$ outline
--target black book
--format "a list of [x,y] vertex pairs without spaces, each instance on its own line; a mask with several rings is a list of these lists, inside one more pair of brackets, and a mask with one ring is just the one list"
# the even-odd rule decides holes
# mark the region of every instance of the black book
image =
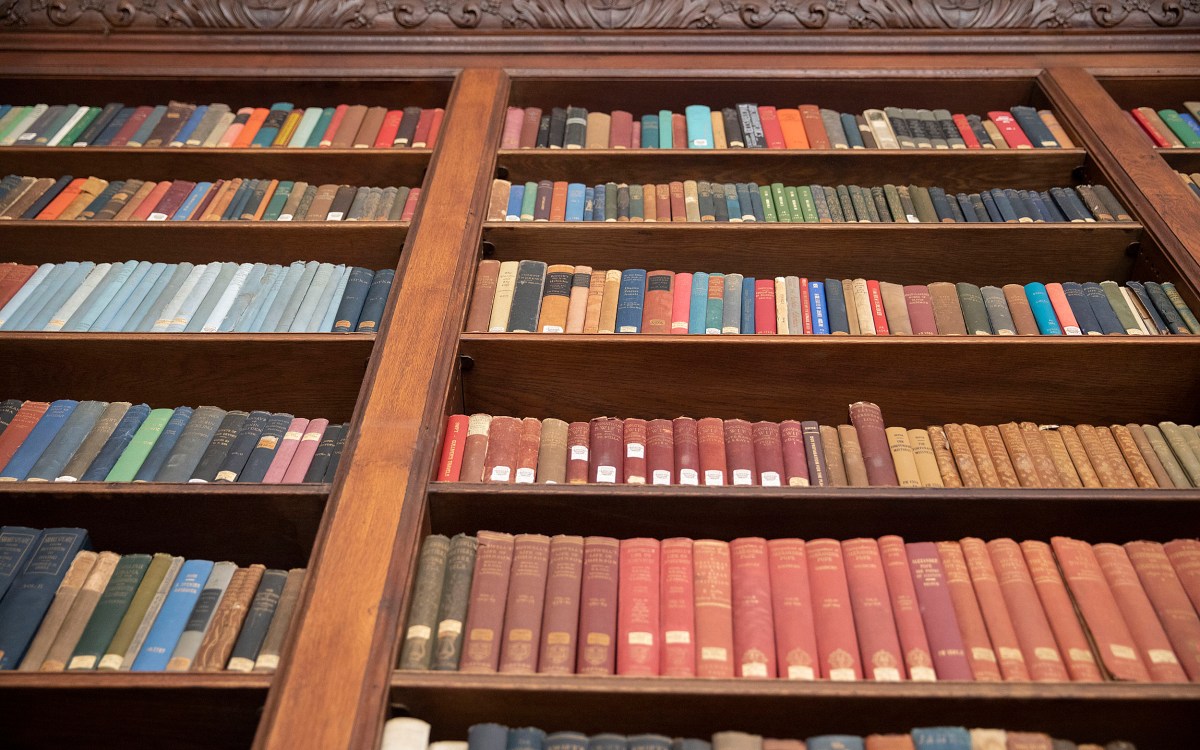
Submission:
[[73,146],[91,145],[120,112],[124,107],[122,103],[108,103],[102,110],[77,138]]
[[1096,184],[1091,186],[1093,191],[1103,204],[1105,205],[1115,221],[1132,221],[1132,217],[1128,213],[1120,202],[1106,185]]
[[339,439],[345,431],[345,426],[330,424],[323,433],[317,450],[314,454],[302,482],[309,483],[322,483]]
[[395,269],[382,269],[375,273],[360,313],[358,322],[354,330],[358,332],[377,332],[388,298],[395,274]]
[[340,221],[345,219],[349,212],[358,190],[356,187],[348,185],[340,185],[330,206],[329,211],[324,219],[331,221]]
[[[523,260],[519,262],[507,328],[508,332],[536,332],[547,266],[543,261]],[[628,209],[627,196],[626,198],[626,217]]]
[[967,116],[968,123],[972,131],[982,148],[997,148],[983,126],[981,117],[973,114]]
[[0,436],[5,430],[22,406],[24,402],[19,399],[10,399],[0,403]]
[[761,222],[765,222],[765,216],[759,184],[755,183],[748,183],[747,187],[752,211],[756,221]]
[[761,122],[758,118],[757,104],[737,104],[738,119],[743,142],[746,148],[766,148],[766,143],[762,133]]
[[875,208],[875,213],[878,217],[877,220],[883,223],[894,223],[883,188],[879,186],[873,186],[870,188],[871,198]]
[[565,135],[567,116],[567,110],[563,108],[557,107],[552,109],[550,117],[549,127],[548,144],[549,148],[562,148],[565,144]]
[[698,181],[697,185],[698,203],[698,209],[702,221],[715,221],[716,216],[711,182],[706,181]]
[[729,222],[731,217],[728,208],[728,203],[726,199],[724,185],[719,182],[713,182],[709,184],[711,188],[713,214],[715,222]]
[[413,139],[421,113],[421,107],[404,107],[400,125],[394,138],[393,145],[406,147],[411,146]]
[[895,107],[887,107],[885,110],[885,115],[896,137],[902,148],[912,148],[916,145],[913,139],[913,134],[910,129],[907,121],[903,116],[902,110]]
[[334,479],[343,454],[348,435],[348,424],[342,424],[340,432],[334,445],[332,453],[322,481],[326,483],[331,483]]
[[74,180],[73,176],[69,175],[65,175],[61,177],[42,194],[20,217],[22,220],[33,219],[64,189]]
[[231,443],[219,470],[216,474],[215,481],[220,482],[232,482],[236,481],[244,469],[249,458],[271,417],[271,413],[264,411],[252,411],[246,418],[237,435]]
[[[864,214],[860,216],[851,197],[847,186],[839,184],[835,189],[836,193],[836,201],[839,203],[844,220],[849,223],[855,223],[859,221],[869,219],[865,214],[865,205],[863,206]],[[831,210],[832,206],[833,201],[831,201]]]
[[563,143],[564,148],[582,148],[586,140],[586,123],[588,113],[586,109],[578,107],[567,107]]
[[548,148],[550,140],[550,115],[543,115],[540,120],[536,136],[535,148]]
[[721,110],[724,126],[727,145],[730,148],[741,148],[747,146],[742,134],[738,109],[727,107]]
[[206,448],[189,481],[194,482],[209,482],[214,481],[231,444],[248,416],[247,412],[241,411],[230,411],[226,415]]
[[235,481],[239,482],[256,483],[263,481],[287,430],[295,416],[284,412],[271,415],[244,467]]

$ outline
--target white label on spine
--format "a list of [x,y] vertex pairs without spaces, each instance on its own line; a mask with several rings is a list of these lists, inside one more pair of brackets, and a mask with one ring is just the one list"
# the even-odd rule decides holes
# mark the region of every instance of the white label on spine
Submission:
[[1061,662],[1061,658],[1056,649],[1048,647],[1036,647],[1034,650],[1034,654],[1035,658],[1046,661]]
[[653,634],[649,632],[628,632],[628,643],[632,645],[636,645],[653,646],[654,640]]
[[725,661],[727,658],[727,650],[722,647],[709,646],[701,648],[700,657],[702,661]]
[[322,432],[315,432],[309,432],[304,434],[302,441],[310,441],[319,442],[323,434]]
[[287,431],[284,436],[284,440],[300,440],[303,434],[299,431]]
[[155,212],[150,214],[147,218],[147,221],[164,221],[168,218],[167,214],[159,212]]
[[857,677],[854,670],[850,668],[835,668],[830,670],[830,679],[834,681],[855,681]]
[[980,660],[988,661],[994,663],[997,661],[995,653],[990,648],[974,647],[970,650],[973,658]]
[[815,671],[811,666],[797,665],[789,665],[787,669],[787,678],[795,680],[815,680]]
[[680,484],[685,485],[699,485],[699,480],[697,471],[693,469],[680,469]]
[[762,486],[766,486],[777,487],[781,486],[781,479],[778,472],[761,472],[760,481]]
[[691,643],[691,636],[690,631],[673,630],[664,632],[664,640],[666,644],[687,644]]
[[495,466],[492,471],[489,480],[495,482],[508,482],[511,475],[511,467],[505,466]]
[[461,633],[463,628],[463,622],[458,620],[447,619],[441,621],[438,625],[438,636],[449,635],[456,635]]
[[705,470],[704,475],[705,485],[710,486],[719,486],[724,485],[724,473],[719,470],[713,470]]
[[910,676],[913,681],[936,681],[936,674],[933,668],[925,666],[914,666],[910,668]]
[[1178,664],[1177,656],[1172,651],[1164,649],[1149,649],[1148,653],[1153,664]]
[[535,469],[527,467],[517,468],[515,479],[515,483],[534,483],[536,474]]
[[432,633],[432,629],[426,625],[413,625],[408,628],[407,633],[407,638],[412,639],[429,639]]
[[640,459],[645,457],[645,446],[640,443],[628,443],[626,446],[626,458],[636,458]]
[[766,678],[768,674],[766,665],[762,663],[753,662],[742,664],[741,668],[742,676],[747,677]]
[[588,447],[583,445],[571,445],[570,460],[580,460],[587,461],[589,456]]
[[902,680],[898,669],[894,667],[881,667],[874,669],[874,679],[877,681],[883,681],[896,682]]
[[564,329],[560,326],[548,325],[542,327],[542,333],[563,333]]
[[327,213],[326,221],[339,221],[343,219],[344,213],[337,211]]
[[602,465],[597,467],[597,474],[596,481],[602,483],[615,483],[617,480],[617,474],[615,466],[610,466]]
[[671,472],[666,470],[659,469],[652,471],[652,485],[671,485]]
[[732,474],[733,484],[736,486],[749,486],[753,484],[752,472],[748,469],[735,469]]
[[281,214],[277,219],[277,221],[285,222],[289,222],[293,220],[293,214]]

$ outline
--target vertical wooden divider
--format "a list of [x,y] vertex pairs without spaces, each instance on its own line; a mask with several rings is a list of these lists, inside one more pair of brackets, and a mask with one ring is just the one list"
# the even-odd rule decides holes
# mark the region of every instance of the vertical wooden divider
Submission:
[[403,593],[399,588],[407,574],[396,566],[406,566],[415,552],[400,520],[410,527],[420,514],[406,506],[423,502],[462,318],[469,275],[475,259],[485,213],[508,89],[507,75],[500,69],[466,69],[460,74],[447,105],[445,121],[402,261],[398,288],[378,338],[356,411],[355,426],[330,499],[324,531],[312,560],[302,607],[271,689],[255,741],[255,748],[286,750],[374,747],[383,721]]

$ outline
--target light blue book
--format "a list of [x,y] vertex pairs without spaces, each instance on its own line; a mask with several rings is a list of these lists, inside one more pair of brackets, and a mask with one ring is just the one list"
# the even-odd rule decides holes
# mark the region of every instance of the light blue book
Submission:
[[668,110],[659,110],[659,126],[658,130],[659,136],[659,149],[668,149],[672,148],[672,135],[673,131],[672,124],[672,113]]
[[0,473],[0,481],[22,481],[49,445],[78,405],[77,401],[65,399],[53,402],[21,444]]
[[208,263],[183,300],[175,315],[166,326],[166,332],[173,333],[183,332],[187,325],[196,314],[201,304],[211,290],[216,279],[224,268],[224,263]]
[[170,325],[200,279],[211,264],[200,264],[192,268],[190,272],[177,289],[174,295],[158,312],[158,318],[153,322],[148,330],[152,332],[165,332]]
[[583,183],[568,183],[568,189],[565,216],[565,220],[569,222],[583,222],[586,187]]
[[355,267],[347,266],[344,270],[331,298],[328,307],[316,325],[312,330],[316,332],[331,332],[337,319],[336,315],[350,279],[351,274]]
[[965,727],[943,726],[939,727],[928,727],[912,728],[911,736],[915,750],[970,750],[973,746],[971,734]]
[[742,282],[740,324],[740,333],[745,334],[752,334],[756,333],[755,314],[755,298],[756,292],[755,277],[744,277]]
[[200,332],[220,300],[224,295],[239,267],[239,263],[229,262],[218,264],[214,279],[185,326],[180,329],[184,332]]
[[[218,332],[230,309],[240,293],[241,289],[250,273],[254,270],[255,264],[249,263],[236,264],[232,275],[222,290],[217,286],[222,284],[221,276],[214,284],[214,288],[218,293],[215,303],[211,310],[205,311],[208,302],[202,303],[201,309],[192,322],[198,325],[198,330],[202,332]],[[200,317],[201,312],[205,313],[204,317]]]
[[269,270],[280,266],[270,266],[264,263],[255,263],[222,321],[218,329],[219,332],[232,332],[242,316],[249,307],[256,296],[261,292],[264,281]]
[[114,264],[113,268],[89,298],[72,317],[63,328],[64,331],[75,331],[84,332],[89,331],[99,316],[116,295],[120,288],[128,279],[138,265],[138,261],[131,260],[121,264]]
[[337,289],[347,273],[347,267],[343,264],[339,264],[333,267],[331,274],[306,321],[300,330],[304,332],[320,332],[320,325],[327,314]]
[[320,263],[316,269],[308,288],[291,318],[285,318],[281,320],[277,331],[284,332],[304,332],[320,298],[328,288],[335,267],[330,263]]
[[813,330],[813,334],[830,334],[829,319],[823,282],[808,282],[808,292],[810,296],[810,304]]
[[[121,328],[115,325],[115,320],[120,317],[124,311],[132,312],[133,308],[141,301],[149,287],[149,283],[143,287],[143,282],[156,266],[160,269],[166,265],[161,263],[156,264],[149,261],[139,261],[132,272],[103,311],[93,324],[90,330],[95,331],[117,331]],[[136,296],[140,290],[141,296]]]
[[723,290],[721,334],[738,334],[742,332],[741,327],[743,278],[741,274],[734,273],[725,275]]
[[212,570],[214,562],[205,560],[188,560],[182,566],[132,666],[132,671],[164,671],[171,655]]
[[134,146],[140,146],[144,145],[146,141],[167,111],[167,105],[156,105],[141,126],[134,133],[128,140],[129,145]]
[[69,324],[78,319],[78,314],[97,299],[104,285],[120,271],[121,263],[99,263],[83,282],[79,291],[84,294],[82,299],[73,296],[63,308],[52,318],[46,330],[53,330],[66,331]]
[[[723,296],[709,297],[707,285],[703,291],[706,301],[703,315],[704,319],[704,334],[721,334],[724,315],[723,307],[724,303]],[[718,289],[724,290],[724,273],[713,273],[708,276],[710,284],[716,278],[719,285]]]
[[703,105],[691,105],[686,107],[685,113],[688,141],[688,148],[697,149],[714,149],[714,137],[711,116],[711,109]]
[[[321,264],[317,261],[311,261],[306,264],[295,285],[287,296],[287,301],[281,308],[273,304],[272,315],[278,309],[279,313],[278,318],[272,320],[270,313],[260,330],[264,332],[283,332],[287,331],[312,283],[317,271]],[[281,289],[280,299],[284,296]]]
[[69,262],[55,265],[51,271],[37,287],[22,306],[19,311],[0,326],[0,330],[25,330],[34,317],[46,305],[49,300],[63,285],[79,264],[75,262]]
[[0,310],[0,330],[12,318],[55,267],[54,263],[44,263],[36,271],[16,293]]
[[74,262],[74,269],[65,279],[63,283],[46,301],[41,310],[36,313],[26,325],[26,330],[39,331],[43,330],[55,315],[72,296],[95,267],[93,262],[88,261],[84,262]]
[[194,410],[190,407],[182,406],[175,409],[134,476],[133,482],[144,482],[153,481],[171,453],[180,436],[190,420]]
[[199,182],[193,188],[170,220],[173,221],[184,221],[189,219],[203,200],[208,191],[212,188],[213,183],[209,182]]
[[583,221],[588,222],[592,221],[594,216],[595,187],[587,187],[585,193],[583,215]]
[[297,148],[305,146],[317,122],[320,118],[324,109],[320,107],[309,107],[305,111],[292,137],[287,144],[287,148]]
[[249,332],[256,331],[258,326],[266,316],[292,268],[299,263],[302,272],[302,262],[294,262],[290,267],[273,266],[274,272],[270,274],[270,279],[265,275],[261,293],[255,299],[235,328],[235,332]]
[[688,334],[703,334],[705,330],[705,325],[708,301],[707,296],[709,281],[709,274],[704,272],[694,272],[692,279],[692,285],[689,309],[689,315]]
[[108,405],[105,401],[83,401],[78,404],[25,476],[25,481],[54,481],[93,428]]
[[1052,304],[1048,297],[1045,285],[1039,282],[1031,282],[1024,286],[1027,298],[1041,335],[1064,335],[1055,315]]
[[[127,322],[120,330],[128,332],[147,331],[157,318],[157,313],[170,297],[174,295],[178,287],[190,272],[192,267],[191,263],[168,264],[130,316]],[[143,322],[149,320],[143,328]]]
[[302,261],[297,261],[292,263],[272,289],[272,298],[269,305],[265,304],[259,311],[254,322],[248,330],[252,332],[273,331],[282,315],[291,295],[306,269],[306,264]]

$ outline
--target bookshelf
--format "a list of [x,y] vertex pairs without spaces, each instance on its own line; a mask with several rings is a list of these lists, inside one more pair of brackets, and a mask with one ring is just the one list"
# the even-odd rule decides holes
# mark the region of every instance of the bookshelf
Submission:
[[[1200,490],[966,490],[510,487],[431,483],[445,414],[476,411],[542,417],[719,415],[844,421],[846,404],[864,398],[879,402],[890,422],[911,427],[951,420],[1135,421],[1200,418],[1200,342],[1189,338],[1074,340],[636,337],[463,334],[463,321],[476,265],[482,256],[622,267],[633,252],[649,267],[728,267],[743,273],[869,274],[906,284],[944,278],[991,283],[1058,277],[1173,280],[1194,309],[1200,309],[1200,211],[1144,137],[1120,123],[1121,96],[1200,77],[1192,42],[1177,34],[1072,36],[1058,49],[1044,36],[938,36],[944,56],[869,49],[873,39],[920,40],[919,33],[823,39],[820,50],[749,53],[730,35],[646,32],[625,38],[588,37],[586,55],[567,54],[569,37],[487,34],[443,30],[441,40],[350,31],[262,32],[260,49],[247,53],[248,32],[138,29],[104,42],[71,29],[4,32],[15,44],[0,54],[0,99],[33,102],[47,89],[97,100],[411,104],[447,108],[439,145],[434,151],[0,149],[3,172],[198,177],[250,174],[423,186],[412,223],[185,226],[4,222],[0,230],[6,260],[35,261],[124,259],[133,248],[153,248],[156,259],[277,261],[299,257],[398,269],[398,281],[377,335],[0,334],[0,379],[5,395],[101,397],[272,408],[353,421],[352,434],[334,484],[279,487],[92,486],[0,487],[6,523],[82,525],[99,545],[310,568],[281,668],[273,675],[0,675],[0,715],[16,747],[85,741],[91,746],[374,748],[386,716],[408,712],[434,723],[434,739],[460,738],[478,720],[566,729],[700,733],[729,727],[790,736],[944,723],[1012,724],[1083,740],[1126,737],[1151,750],[1193,741],[1200,689],[1193,685],[865,684],[475,675],[393,671],[420,541],[425,534],[496,530],[627,535],[904,535],[932,540],[965,535],[1042,538],[1059,532],[1093,540],[1165,539],[1196,533]],[[968,186],[998,182],[1029,187],[1096,181],[1110,186],[1137,221],[1110,225],[978,226],[521,225],[483,221],[496,170],[509,179],[805,176],[836,182],[874,179]],[[697,101],[724,105],[739,100],[811,101],[852,111],[896,100],[972,112],[1020,103],[1051,107],[1079,147],[1049,153],[499,151],[506,106],[676,107]],[[1092,55],[1114,39],[1121,52]],[[618,54],[639,39],[642,55]],[[72,722],[55,721],[69,702]]]

